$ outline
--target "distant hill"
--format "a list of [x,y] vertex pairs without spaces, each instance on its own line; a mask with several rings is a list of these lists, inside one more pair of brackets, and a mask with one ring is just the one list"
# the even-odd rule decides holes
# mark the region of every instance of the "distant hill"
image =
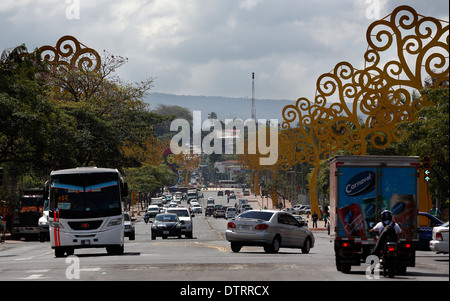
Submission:
[[[171,105],[176,105],[187,108],[191,111],[197,110],[201,112],[203,121],[207,119],[209,113],[214,112],[216,113],[219,120],[223,121],[227,119],[239,118],[245,121],[247,119],[251,118],[251,98],[234,98],[215,96],[191,96],[156,93],[149,93],[145,101],[150,104],[150,109],[156,109],[158,104]],[[282,120],[282,111],[285,105],[294,103],[296,101],[288,100],[279,100],[255,99],[256,117],[258,119],[278,119],[281,124]]]

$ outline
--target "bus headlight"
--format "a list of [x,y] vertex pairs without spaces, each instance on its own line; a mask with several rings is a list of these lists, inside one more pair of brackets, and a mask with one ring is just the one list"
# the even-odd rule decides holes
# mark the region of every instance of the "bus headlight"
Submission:
[[122,223],[122,218],[116,218],[114,219],[113,219],[109,222],[108,227],[110,226],[114,226],[121,225]]
[[49,222],[49,223],[51,227],[56,228],[60,228],[60,229],[64,228],[60,222],[52,221]]

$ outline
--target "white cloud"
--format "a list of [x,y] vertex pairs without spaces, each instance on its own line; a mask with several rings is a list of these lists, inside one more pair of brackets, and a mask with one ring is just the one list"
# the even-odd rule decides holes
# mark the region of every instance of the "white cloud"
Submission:
[[257,4],[261,2],[263,0],[242,0],[240,4],[239,5],[240,8],[246,9],[250,9],[254,8]]
[[[128,57],[130,62],[117,71],[125,81],[135,82],[151,77],[156,77],[153,91],[178,94],[231,96],[251,96],[251,71],[256,73],[256,93],[258,98],[291,99],[314,95],[316,79],[322,74],[331,70],[339,61],[347,61],[359,67],[367,45],[365,33],[371,22],[365,14],[369,4],[364,0],[321,0],[309,1],[287,0],[100,0],[93,1],[80,0],[80,20],[68,20],[65,15],[68,4],[61,0],[3,0],[0,9],[0,50],[26,43],[29,49],[49,44],[53,46],[62,35],[72,34],[83,43],[100,51],[106,49],[111,53]],[[427,2],[415,0],[408,3],[421,14],[434,16],[448,20],[448,0],[438,0]],[[403,4],[398,0],[381,0],[381,16],[385,16],[397,6]]]

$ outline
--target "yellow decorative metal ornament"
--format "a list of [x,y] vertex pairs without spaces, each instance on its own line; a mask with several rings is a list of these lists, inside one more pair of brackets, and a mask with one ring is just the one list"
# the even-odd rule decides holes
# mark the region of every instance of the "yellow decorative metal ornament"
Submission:
[[293,164],[306,161],[314,166],[310,186],[311,212],[319,212],[316,187],[316,179],[320,160],[328,157],[339,150],[346,150],[355,155],[366,155],[368,147],[384,150],[394,141],[402,138],[405,133],[398,130],[397,126],[399,122],[415,120],[414,113],[422,107],[431,105],[425,94],[415,98],[413,91],[419,92],[423,88],[424,82],[429,76],[435,79],[434,88],[438,88],[442,82],[448,82],[449,78],[448,48],[449,44],[448,22],[418,15],[412,7],[400,6],[386,17],[371,24],[366,33],[368,48],[364,55],[365,67],[362,71],[357,69],[347,62],[338,63],[332,71],[323,75],[318,78],[315,100],[312,102],[305,98],[298,99],[296,103],[283,108],[283,130],[280,134],[280,152],[286,163]]
[[68,70],[76,68],[80,70],[98,72],[101,66],[101,58],[97,51],[81,43],[73,36],[66,35],[59,39],[55,47],[47,45],[39,48],[42,57],[52,65],[54,69],[65,68]]

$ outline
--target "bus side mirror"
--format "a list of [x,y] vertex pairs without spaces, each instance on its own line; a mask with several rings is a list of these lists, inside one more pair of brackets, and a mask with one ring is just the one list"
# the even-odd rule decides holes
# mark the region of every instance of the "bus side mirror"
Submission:
[[122,196],[122,197],[126,197],[128,194],[128,184],[125,182],[123,185],[121,192]]
[[44,194],[43,199],[46,200],[49,198],[49,181],[46,181],[44,187]]

